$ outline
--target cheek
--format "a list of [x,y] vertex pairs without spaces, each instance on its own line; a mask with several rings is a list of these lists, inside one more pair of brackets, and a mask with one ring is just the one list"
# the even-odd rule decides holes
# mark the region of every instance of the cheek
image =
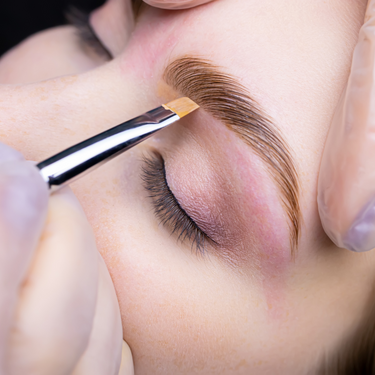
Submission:
[[[236,356],[232,349],[236,347],[236,340],[240,335],[237,325],[244,321],[245,300],[240,301],[234,296],[236,289],[227,274],[221,271],[218,265],[207,265],[190,256],[184,256],[177,246],[173,249],[177,256],[169,256],[162,261],[157,254],[164,254],[166,249],[158,246],[155,240],[154,245],[146,249],[140,242],[138,249],[124,249],[124,255],[119,265],[124,271],[114,278],[121,306],[124,337],[131,347],[139,373],[167,374],[186,373],[195,373],[197,369],[201,369],[201,373],[220,373],[220,369],[227,367],[229,362],[236,362]],[[231,351],[233,356],[226,356]]]

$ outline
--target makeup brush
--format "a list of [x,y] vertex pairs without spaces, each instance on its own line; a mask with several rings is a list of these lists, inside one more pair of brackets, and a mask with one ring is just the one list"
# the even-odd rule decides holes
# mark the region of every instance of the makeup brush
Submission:
[[129,121],[123,123],[97,135],[75,145],[41,162],[37,165],[43,178],[52,192],[69,183],[96,167],[110,160],[116,156],[140,143],[154,134],[158,131],[179,120],[200,107],[186,96],[161,106]]

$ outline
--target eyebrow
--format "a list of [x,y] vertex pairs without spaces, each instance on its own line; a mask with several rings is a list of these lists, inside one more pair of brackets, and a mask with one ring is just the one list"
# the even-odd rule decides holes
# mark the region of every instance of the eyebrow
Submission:
[[265,114],[258,103],[250,96],[245,87],[230,75],[222,72],[219,67],[204,59],[189,56],[177,59],[168,65],[164,73],[164,80],[173,88],[184,95],[189,97],[214,117],[225,124],[228,128],[236,133],[265,163],[276,185],[279,189],[282,205],[289,219],[290,237],[290,243],[293,258],[298,247],[301,228],[302,217],[299,200],[299,183],[297,171],[289,148],[275,124]]

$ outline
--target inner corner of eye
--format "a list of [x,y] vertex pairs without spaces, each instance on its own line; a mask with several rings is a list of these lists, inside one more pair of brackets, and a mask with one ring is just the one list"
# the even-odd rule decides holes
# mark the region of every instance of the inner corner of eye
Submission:
[[145,187],[151,200],[154,209],[154,213],[160,224],[168,228],[172,234],[176,237],[178,242],[185,242],[190,241],[192,249],[195,249],[197,253],[203,253],[205,244],[209,238],[183,208],[168,185],[165,167],[164,160],[160,154],[153,155],[144,157],[144,161],[142,178]]

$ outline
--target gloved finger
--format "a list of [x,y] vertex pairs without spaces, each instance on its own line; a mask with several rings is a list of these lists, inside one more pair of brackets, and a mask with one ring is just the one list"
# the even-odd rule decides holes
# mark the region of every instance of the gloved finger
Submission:
[[127,343],[123,341],[122,350],[122,357],[120,370],[118,374],[119,375],[134,375],[134,368],[132,354],[130,348]]
[[90,338],[88,347],[76,367],[72,375],[118,375],[120,369],[123,338],[122,340],[123,333],[119,305],[111,278],[104,262],[98,253],[99,263],[99,285],[97,302],[93,328]]
[[0,143],[0,267],[0,373],[4,373],[5,361],[12,321],[20,287],[27,271],[42,231],[46,216],[49,195],[45,183],[34,166],[24,161],[21,155],[7,146]]
[[5,144],[1,143],[0,144],[0,163],[8,162],[13,161],[23,161],[25,160],[22,154],[21,153]]
[[375,99],[375,0],[370,0],[368,5],[365,23],[360,31],[359,40],[354,52],[352,67],[347,87],[336,111],[326,143],[321,166],[318,189],[318,204],[321,221],[326,232],[336,245],[355,251],[366,251],[375,248]]
[[177,10],[181,9],[185,9],[195,7],[212,1],[214,0],[144,0],[144,2],[152,6],[165,9]]
[[77,200],[68,188],[50,197],[46,226],[26,280],[21,290],[8,350],[8,374],[66,375],[71,373],[82,355],[87,348],[93,324],[98,290],[98,258],[93,233]]

